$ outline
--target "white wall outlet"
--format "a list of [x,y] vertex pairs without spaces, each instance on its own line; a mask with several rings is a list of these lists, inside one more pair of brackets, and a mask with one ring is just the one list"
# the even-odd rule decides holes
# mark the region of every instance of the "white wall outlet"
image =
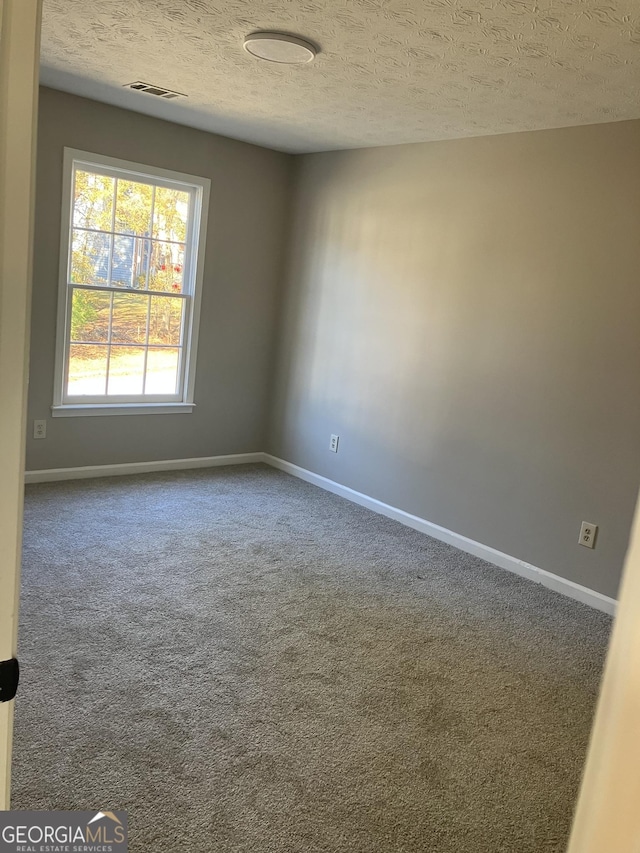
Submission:
[[598,528],[598,526],[587,522],[582,522],[580,531],[579,544],[591,549],[595,548],[595,544]]
[[339,436],[334,434],[330,438],[330,443],[329,448],[332,452],[336,453],[338,452]]
[[44,420],[34,420],[33,425],[33,439],[46,439],[47,421],[43,419]]

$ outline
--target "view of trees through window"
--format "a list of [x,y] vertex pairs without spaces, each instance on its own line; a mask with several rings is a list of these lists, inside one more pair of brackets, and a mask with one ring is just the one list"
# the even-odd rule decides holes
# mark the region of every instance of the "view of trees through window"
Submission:
[[175,395],[178,391],[181,355],[183,346],[187,293],[184,284],[185,249],[191,198],[189,191],[111,176],[76,167],[74,174],[72,223],[68,284],[71,289],[71,306],[67,396],[108,396]]

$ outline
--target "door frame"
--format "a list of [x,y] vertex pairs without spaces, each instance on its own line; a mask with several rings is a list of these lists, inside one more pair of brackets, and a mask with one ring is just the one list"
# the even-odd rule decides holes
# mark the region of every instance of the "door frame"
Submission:
[[[42,0],[0,0],[0,485],[0,662],[16,656],[21,556],[30,318],[35,188],[35,167],[41,12]],[[11,754],[14,701],[0,703],[0,809],[8,809],[10,803]]]
[[568,853],[640,853],[640,500],[639,496],[626,560],[616,618],[609,647],[593,730],[571,836]]

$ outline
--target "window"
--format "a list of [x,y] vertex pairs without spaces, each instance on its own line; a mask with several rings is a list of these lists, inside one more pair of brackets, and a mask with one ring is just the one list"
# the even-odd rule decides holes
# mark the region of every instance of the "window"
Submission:
[[195,360],[207,209],[210,181],[204,179],[81,152],[65,148],[63,220],[61,243],[61,276],[53,416],[191,411],[194,405]]

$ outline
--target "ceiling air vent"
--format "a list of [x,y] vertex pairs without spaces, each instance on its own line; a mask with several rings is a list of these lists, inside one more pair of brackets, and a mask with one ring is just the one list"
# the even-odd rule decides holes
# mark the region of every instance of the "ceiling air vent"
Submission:
[[141,81],[137,81],[126,85],[123,87],[146,93],[160,98],[167,99],[183,98],[187,96],[182,93],[177,92],[153,85]]

